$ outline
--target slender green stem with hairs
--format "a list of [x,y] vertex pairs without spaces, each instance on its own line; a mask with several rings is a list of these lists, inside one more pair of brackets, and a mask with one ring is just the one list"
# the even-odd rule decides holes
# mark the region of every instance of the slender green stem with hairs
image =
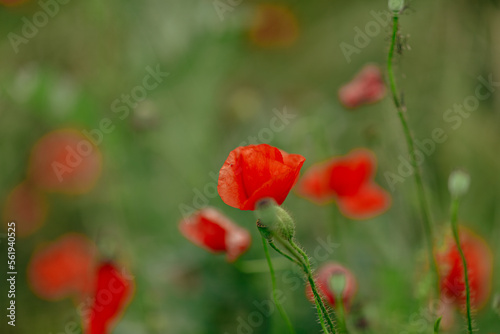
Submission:
[[276,278],[273,266],[267,245],[266,238],[262,237],[263,246],[266,258],[268,264],[271,277],[272,287],[272,293],[274,302],[282,318],[287,325],[288,329],[291,334],[295,334],[295,331],[291,322],[286,312],[282,306],[278,298],[277,293],[277,289]]
[[[327,321],[328,325],[331,329],[333,333],[336,333],[336,329],[334,322],[336,319],[332,320],[329,314],[321,296],[318,291],[314,279],[310,263],[309,258],[305,252],[291,239],[290,243],[295,250],[302,256],[304,261],[306,272],[307,277],[312,289],[313,293],[318,300],[319,306]],[[335,314],[334,317],[335,319]]]
[[393,14],[393,28],[391,38],[391,42],[387,60],[387,69],[390,88],[395,107],[396,107],[400,121],[402,125],[410,157],[411,164],[414,171],[414,175],[422,218],[424,232],[426,236],[426,240],[429,263],[433,270],[433,282],[439,295],[439,288],[437,283],[438,271],[437,264],[433,255],[433,245],[434,237],[431,223],[430,214],[426,197],[420,169],[416,157],[414,140],[409,126],[406,112],[406,108],[400,99],[393,71],[393,63],[394,53],[398,37],[399,27],[399,18],[397,14]]
[[[291,240],[290,241],[283,239],[278,233],[273,233],[273,237],[297,260],[292,259],[281,251],[277,250],[278,252],[299,265],[304,272],[311,287],[314,296],[317,312],[323,331],[327,333],[337,334],[334,323],[324,304],[323,299],[319,293],[314,280],[309,260],[306,254]],[[271,240],[271,246],[275,249],[279,249]],[[327,327],[325,324],[325,318],[328,325]]]
[[466,291],[466,306],[467,314],[466,312],[467,321],[467,325],[468,333],[471,334],[473,333],[473,328],[471,310],[470,291],[470,287],[469,283],[467,262],[463,251],[460,242],[459,231],[457,223],[458,212],[459,204],[459,199],[455,197],[452,201],[450,212],[451,216],[451,225],[453,234],[457,248],[461,257],[462,262],[464,270],[464,276]]

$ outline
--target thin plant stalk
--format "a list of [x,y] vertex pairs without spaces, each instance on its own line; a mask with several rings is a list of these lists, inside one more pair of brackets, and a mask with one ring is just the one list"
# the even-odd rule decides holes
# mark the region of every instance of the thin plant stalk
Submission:
[[469,334],[473,334],[473,327],[471,309],[470,287],[469,283],[467,262],[463,251],[460,242],[459,231],[457,223],[459,203],[459,198],[453,198],[450,211],[451,215],[451,223],[452,231],[456,245],[460,255],[462,262],[464,270],[464,276],[466,291],[466,310],[467,328]]
[[433,269],[434,276],[433,281],[439,295],[439,290],[437,282],[438,272],[437,264],[433,255],[433,242],[434,238],[430,215],[420,169],[416,157],[414,140],[409,126],[406,112],[406,108],[400,99],[393,71],[393,64],[394,54],[398,37],[399,27],[399,16],[393,13],[393,26],[391,38],[391,42],[387,60],[387,68],[389,85],[393,100],[395,106],[402,126],[410,156],[410,161],[414,171],[414,175],[422,218],[423,227],[426,238],[427,249],[429,262]]
[[275,272],[273,266],[269,252],[266,240],[263,236],[262,238],[263,246],[271,277],[272,287],[272,293],[274,302],[282,318],[285,322],[287,326],[290,334],[295,334],[295,331],[291,322],[286,312],[280,302],[277,295],[277,288]]
[[332,330],[333,333],[335,333],[335,326],[334,321],[330,318],[330,314],[329,314],[321,296],[318,291],[313,277],[310,263],[309,258],[305,252],[291,239],[290,243],[295,250],[303,257],[305,265],[307,277],[314,295],[317,298],[322,311],[327,321],[329,326]]
[[[336,329],[334,323],[329,314],[324,304],[323,299],[319,293],[314,280],[309,260],[307,256],[292,240],[288,241],[283,239],[279,234],[273,234],[273,237],[282,245],[283,245],[292,256],[295,257],[300,264],[307,278],[314,296],[315,302],[320,323],[324,332],[327,333],[337,334]],[[325,318],[328,325],[328,328],[325,324]],[[282,251],[278,253],[283,254]]]

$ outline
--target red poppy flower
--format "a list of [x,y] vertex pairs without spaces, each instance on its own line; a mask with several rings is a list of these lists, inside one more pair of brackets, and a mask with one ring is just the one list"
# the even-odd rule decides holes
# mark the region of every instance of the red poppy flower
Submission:
[[14,188],[9,194],[4,208],[3,217],[5,222],[16,221],[16,236],[23,237],[30,235],[42,226],[46,219],[48,208],[48,203],[44,195],[32,187],[27,182],[23,182]]
[[[351,271],[339,264],[331,262],[325,264],[319,268],[315,278],[315,282],[319,291],[323,296],[325,301],[333,307],[335,307],[336,301],[336,297],[332,287],[332,280],[336,278],[342,278],[344,281],[344,285],[342,291],[342,303],[347,310],[351,304],[357,289],[357,282],[355,277]],[[310,285],[306,285],[306,295],[311,302],[314,302],[314,296]]]
[[124,309],[127,303],[131,299],[134,289],[134,285],[133,281],[129,275],[119,271],[112,263],[103,263],[98,269],[95,285],[96,286],[92,307],[90,311],[88,319],[84,319],[86,322],[87,334],[106,334],[111,332],[110,328],[113,322],[115,322],[118,316]]
[[[487,244],[482,238],[465,228],[460,228],[460,243],[466,259],[468,270],[468,275],[471,294],[471,305],[476,309],[481,308],[486,302],[489,296],[491,290],[493,263],[493,259],[492,254]],[[464,272],[461,257],[453,239],[450,234],[446,239],[444,246],[436,252],[436,258],[440,273],[440,284],[441,292],[446,300],[452,302],[465,312],[466,296],[464,278]]]
[[100,152],[91,142],[78,131],[71,129],[62,129],[50,133],[41,138],[33,148],[30,160],[29,179],[42,190],[72,194],[80,194],[85,193],[91,190],[99,176],[101,171],[102,159]]
[[93,278],[95,266],[94,262],[96,251],[95,245],[83,235],[71,233],[63,236],[59,239],[41,248],[33,254],[27,269],[28,281],[33,292],[42,299],[51,300],[56,300],[68,297],[82,298],[93,291]]
[[287,7],[281,5],[271,4],[260,4],[258,6],[249,31],[250,39],[256,46],[267,48],[273,48],[288,47],[294,44],[298,37],[299,33],[299,29],[296,17]]
[[353,80],[340,88],[338,93],[340,101],[346,108],[355,108],[365,104],[373,103],[379,101],[385,96],[386,90],[382,72],[378,66],[372,65],[367,65],[355,76]]
[[218,211],[213,208],[203,208],[180,222],[179,227],[182,234],[189,240],[198,246],[214,253],[225,252],[227,255],[227,260],[231,262],[235,260],[249,248],[251,241],[251,237],[248,231],[238,226],[228,218]]
[[220,170],[218,184],[218,192],[224,202],[230,206],[244,210],[254,210],[256,201],[265,198],[272,198],[276,201],[278,205],[281,205],[298,178],[300,170],[305,160],[301,155],[293,154],[289,154],[274,147],[264,144],[252,145],[237,148],[231,152]]
[[370,151],[366,149],[357,149],[342,157],[333,158],[325,162],[316,164],[310,167],[301,178],[298,183],[295,191],[300,195],[309,199],[319,204],[325,204],[334,200],[337,202],[340,210],[344,215],[353,219],[366,219],[379,214],[386,210],[390,205],[391,200],[389,194],[375,183],[374,184],[373,177],[375,172],[376,160],[374,154]]

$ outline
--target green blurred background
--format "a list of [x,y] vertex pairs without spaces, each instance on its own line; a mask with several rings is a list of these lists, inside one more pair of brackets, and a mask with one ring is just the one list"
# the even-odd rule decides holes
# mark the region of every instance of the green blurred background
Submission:
[[[268,48],[253,44],[247,34],[260,1],[244,0],[220,19],[211,0],[159,1],[74,0],[60,6],[60,11],[15,53],[7,34],[21,34],[24,22],[42,9],[35,1],[0,9],[0,200],[3,204],[10,191],[25,178],[31,148],[42,135],[59,128],[95,129],[103,117],[111,118],[116,127],[99,146],[104,158],[103,173],[91,193],[77,196],[49,195],[50,211],[45,225],[33,235],[17,241],[18,264],[17,325],[13,332],[2,319],[1,333],[63,333],[66,322],[78,319],[71,301],[50,302],[39,299],[29,290],[23,270],[36,246],[71,231],[84,232],[106,250],[126,259],[137,283],[135,296],[113,333],[169,333],[238,333],[239,321],[258,309],[255,304],[270,299],[270,280],[263,261],[263,253],[252,212],[245,212],[226,206],[218,196],[199,201],[217,207],[253,234],[253,246],[235,265],[196,247],[179,234],[177,225],[182,216],[181,205],[196,206],[197,191],[214,182],[209,173],[217,173],[230,150],[269,127],[276,108],[296,115],[282,131],[274,132],[267,142],[288,152],[302,154],[307,159],[304,167],[360,146],[372,149],[378,157],[377,183],[389,189],[383,172],[396,170],[400,155],[406,156],[406,148],[395,110],[390,99],[349,112],[338,102],[337,91],[367,63],[385,64],[391,26],[383,27],[348,63],[340,48],[342,42],[354,45],[355,31],[374,19],[370,12],[386,10],[386,1],[279,1],[295,15],[300,33],[292,46]],[[403,56],[396,59],[396,70],[416,139],[430,138],[433,128],[443,128],[448,137],[424,162],[423,171],[437,232],[447,228],[449,197],[446,181],[451,170],[461,166],[471,173],[472,186],[459,211],[462,222],[487,240],[496,258],[492,294],[499,294],[500,202],[500,100],[498,92],[484,102],[455,130],[442,119],[445,111],[474,93],[480,75],[500,82],[500,12],[495,3],[486,0],[414,1],[400,22],[405,41]],[[328,235],[339,245],[329,258],[348,266],[358,278],[359,290],[356,299],[356,319],[352,319],[352,333],[430,333],[433,319],[424,330],[413,314],[426,307],[421,280],[425,271],[422,234],[413,180],[409,178],[392,192],[393,204],[389,212],[368,221],[353,221],[340,217],[335,206],[319,207],[291,193],[284,204],[297,220],[297,240],[311,253]],[[312,304],[306,300],[303,288],[286,282],[302,277],[296,270],[277,259],[279,286],[286,294],[285,305],[299,334],[320,332]],[[110,109],[113,101],[143,82],[147,66],[170,73],[123,121]],[[481,333],[500,333],[500,315],[491,307],[493,296],[476,317]],[[250,333],[283,333],[287,330],[276,312]],[[6,305],[5,269],[1,271],[2,310]],[[356,329],[357,318],[365,318],[367,329]],[[465,328],[458,313],[456,333]]]

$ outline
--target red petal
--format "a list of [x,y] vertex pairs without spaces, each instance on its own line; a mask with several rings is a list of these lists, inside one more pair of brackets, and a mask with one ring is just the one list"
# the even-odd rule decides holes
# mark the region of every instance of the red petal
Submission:
[[87,321],[87,334],[105,334],[110,333],[110,326],[115,320],[133,294],[134,284],[132,279],[129,275],[119,271],[112,263],[105,263],[100,266],[97,273],[96,286],[92,308],[91,307],[89,318],[83,320]]
[[218,190],[221,197],[224,202],[229,205],[244,210],[253,210],[255,206],[255,202],[266,197],[271,197],[275,199],[278,204],[282,204],[291,189],[297,180],[301,168],[305,159],[299,155],[290,155],[273,147],[266,144],[259,145],[251,145],[243,147],[239,147],[230,153],[219,174]]
[[312,166],[303,174],[295,188],[295,190],[299,196],[302,196],[318,204],[325,204],[331,201],[336,197],[328,186],[330,177],[327,171],[327,163],[320,163]]
[[353,80],[339,89],[339,98],[341,103],[348,108],[355,108],[364,104],[373,103],[381,99],[385,96],[386,90],[381,69],[377,66],[371,65],[367,65],[357,74]]
[[330,175],[329,184],[329,188],[334,191],[337,196],[351,196],[359,192],[360,188],[371,178],[374,171],[375,162],[375,158],[371,151],[364,149],[358,149],[341,158],[334,159],[327,165],[329,165],[327,173]]
[[[493,260],[491,252],[487,244],[482,238],[465,228],[460,228],[460,236],[461,244],[467,263],[469,275],[468,275],[471,293],[471,304],[477,309],[482,307],[486,302],[491,290],[491,281],[493,264]],[[460,307],[462,311],[465,310],[465,291],[464,274],[461,257],[453,238],[449,236],[445,244],[444,249],[437,253],[436,257],[440,270],[440,274],[441,290],[448,300],[453,302]]]
[[246,251],[250,245],[251,238],[247,230],[239,227],[228,218],[218,211],[212,208],[203,208],[186,219],[182,220],[179,225],[180,232],[189,240],[200,247],[212,252],[227,252],[228,261],[233,261]]
[[391,201],[389,194],[379,186],[373,183],[363,186],[355,195],[340,197],[337,199],[339,208],[342,214],[352,219],[367,219],[373,217],[382,213],[390,207]]

